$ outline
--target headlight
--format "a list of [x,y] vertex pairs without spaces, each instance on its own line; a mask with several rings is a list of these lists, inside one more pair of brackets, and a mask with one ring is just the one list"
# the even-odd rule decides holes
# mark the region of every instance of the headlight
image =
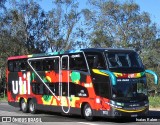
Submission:
[[124,103],[116,102],[112,100],[110,101],[110,105],[116,108],[122,108],[123,105],[124,107]]

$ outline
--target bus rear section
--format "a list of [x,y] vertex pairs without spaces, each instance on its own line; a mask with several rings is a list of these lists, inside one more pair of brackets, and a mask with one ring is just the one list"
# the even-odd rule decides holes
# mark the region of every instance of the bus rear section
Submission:
[[58,112],[66,114],[74,114],[81,115],[88,120],[92,120],[96,117],[109,117],[107,118],[123,116],[132,117],[136,117],[142,115],[146,115],[148,111],[148,98],[147,94],[146,73],[149,73],[155,76],[155,80],[158,84],[158,77],[153,71],[149,70],[145,70],[141,61],[139,57],[135,51],[128,50],[110,49],[83,49],[81,50],[71,51],[59,54],[60,53],[48,54],[43,54],[13,57],[8,58],[7,80],[8,82],[8,103],[13,106],[18,106],[24,112],[36,113],[38,109],[39,110]]

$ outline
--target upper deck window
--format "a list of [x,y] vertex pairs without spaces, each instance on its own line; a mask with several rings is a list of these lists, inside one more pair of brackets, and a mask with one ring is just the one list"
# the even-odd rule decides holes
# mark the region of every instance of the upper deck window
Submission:
[[88,71],[87,68],[86,62],[83,54],[81,53],[78,53],[70,55],[70,68],[71,70],[75,70]]
[[127,68],[131,67],[136,68],[142,68],[143,66],[143,65],[137,53],[135,52],[130,52],[126,53],[118,52],[120,53],[116,52],[118,53],[112,52],[106,54],[107,56],[107,60],[110,68],[118,68],[120,67]]
[[101,53],[93,52],[89,52],[85,53],[86,55],[87,61],[90,69],[96,68],[97,69],[105,69],[104,57],[103,57]]

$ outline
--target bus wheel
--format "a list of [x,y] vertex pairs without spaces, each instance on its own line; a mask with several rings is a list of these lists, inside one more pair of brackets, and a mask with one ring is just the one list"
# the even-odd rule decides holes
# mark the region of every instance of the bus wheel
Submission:
[[90,121],[94,120],[93,113],[91,108],[89,104],[88,103],[86,104],[85,105],[83,109],[83,115],[85,119]]
[[24,101],[26,100],[22,99],[20,105],[21,107],[19,108],[23,111],[21,112],[27,113],[28,111],[28,104]]
[[31,114],[35,114],[37,112],[36,107],[36,103],[32,98],[29,102],[29,111]]

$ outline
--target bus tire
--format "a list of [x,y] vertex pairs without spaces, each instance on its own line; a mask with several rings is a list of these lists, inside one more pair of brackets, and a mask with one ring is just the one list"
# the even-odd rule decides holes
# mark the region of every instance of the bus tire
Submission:
[[87,102],[84,106],[83,111],[83,115],[85,119],[89,121],[93,121],[94,120],[93,113],[93,112],[89,104]]
[[32,98],[29,102],[29,112],[32,114],[36,114],[37,113],[36,104],[36,103]]
[[28,104],[24,101],[26,100],[22,99],[20,105],[20,109],[21,109],[23,113],[27,113],[28,111]]

